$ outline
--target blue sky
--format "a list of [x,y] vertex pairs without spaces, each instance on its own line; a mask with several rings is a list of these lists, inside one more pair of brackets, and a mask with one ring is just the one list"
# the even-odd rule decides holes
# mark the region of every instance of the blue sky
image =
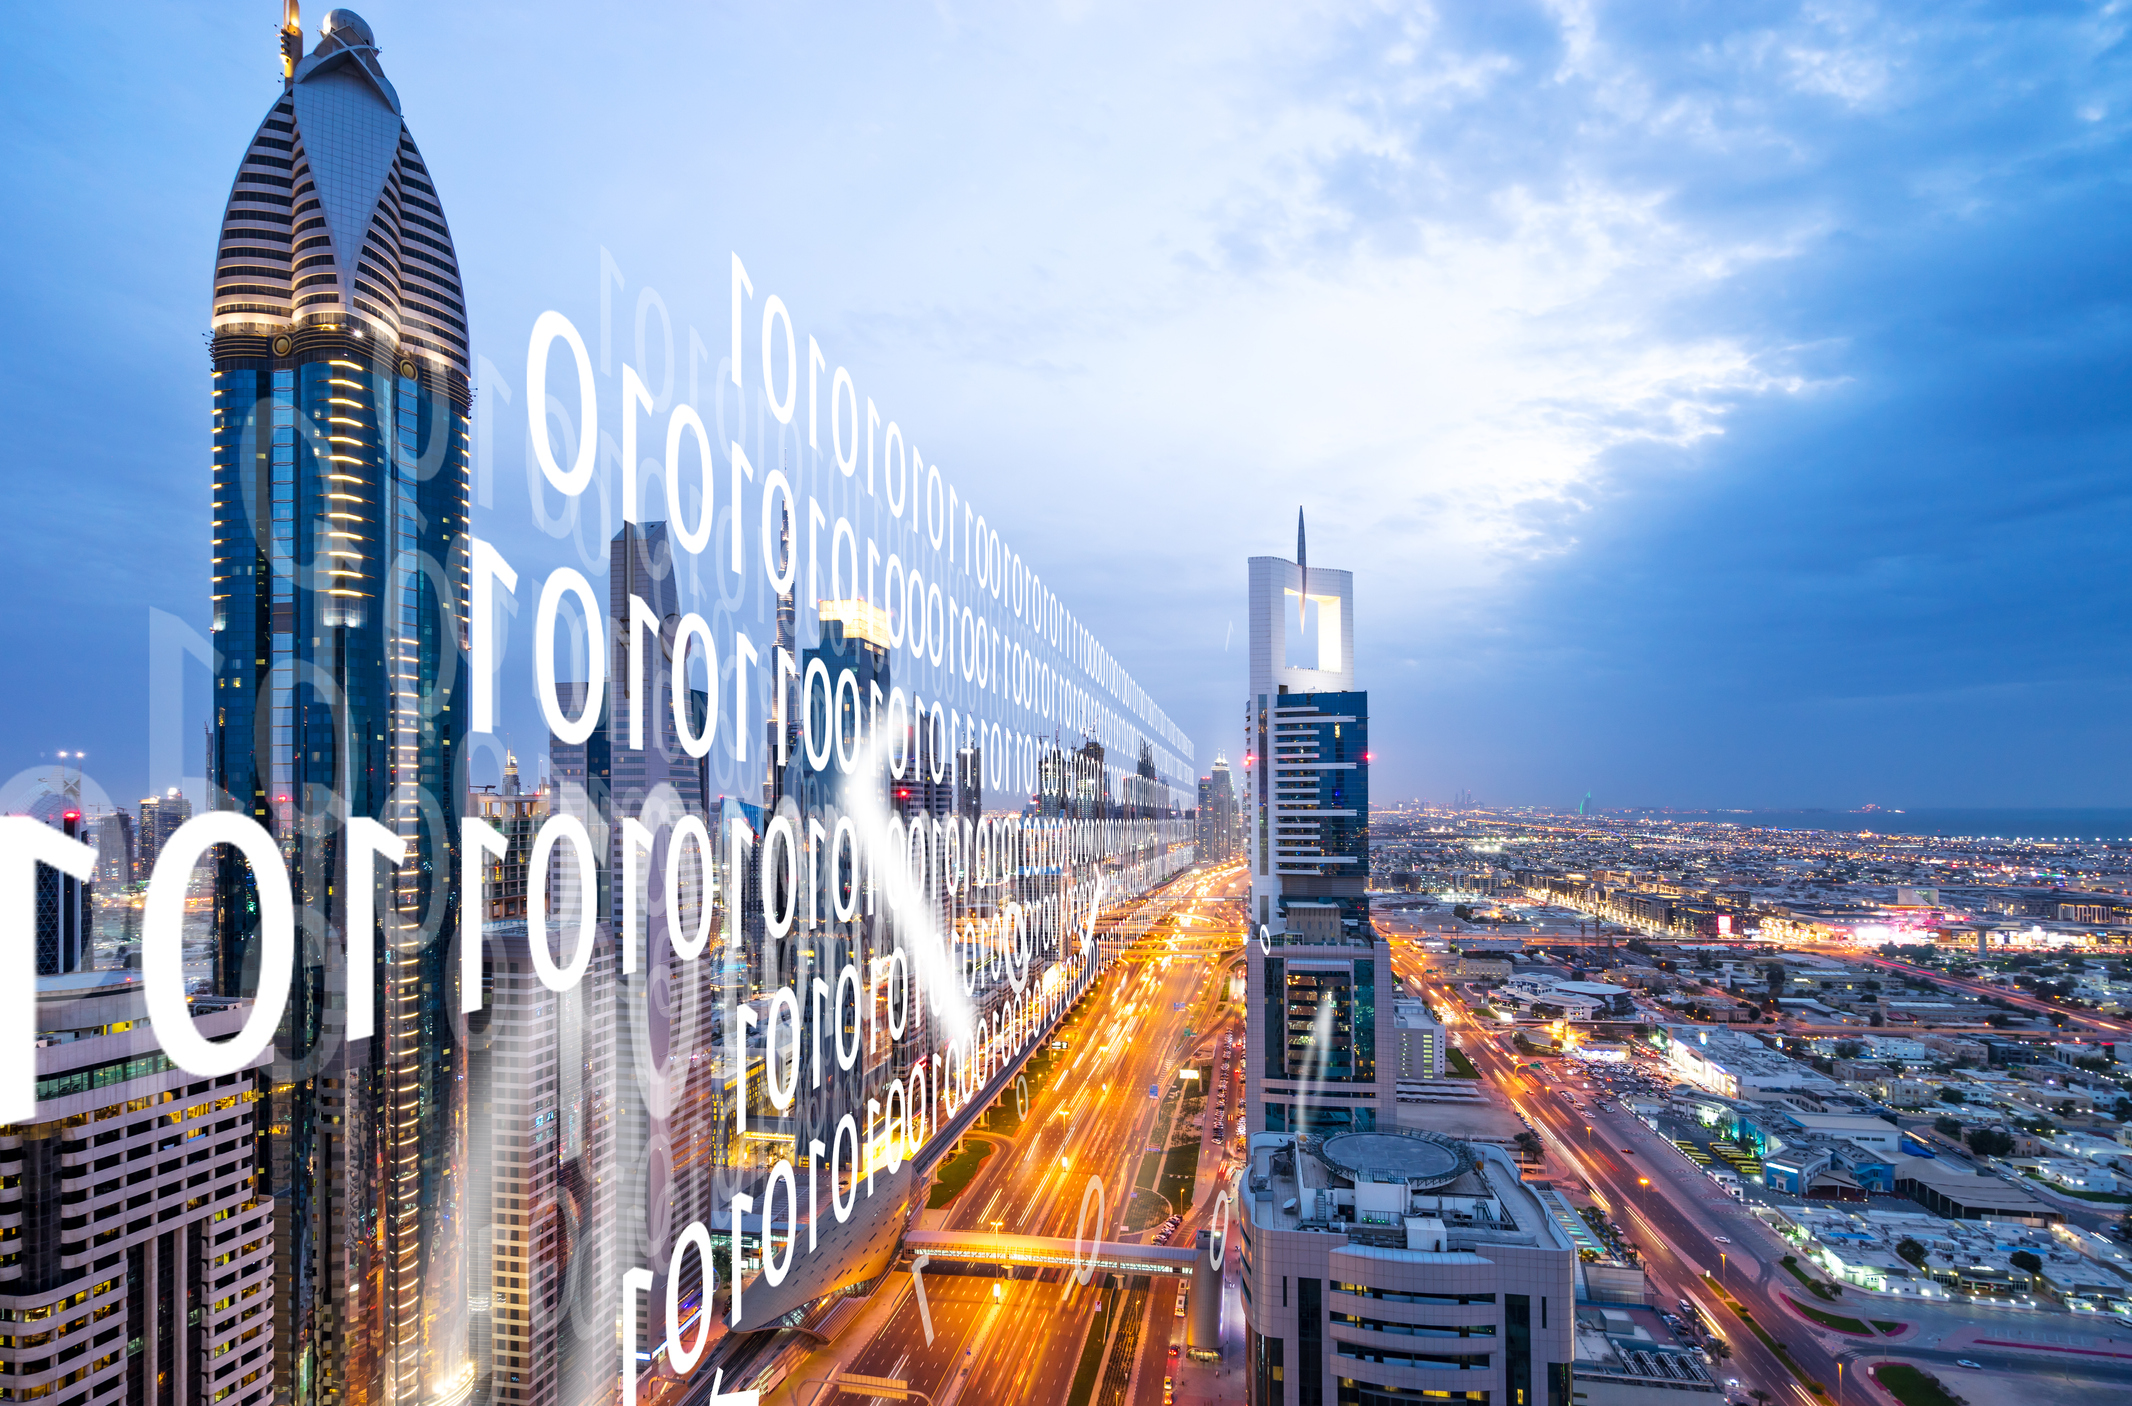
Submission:
[[[646,287],[715,346],[725,329],[728,251],[934,448],[1210,757],[1240,738],[1244,558],[1291,549],[1295,506],[1309,510],[1313,560],[1356,571],[1360,678],[1371,690],[1379,799],[1471,790],[1497,803],[1728,805],[2124,804],[2126,708],[2128,69],[2123,8],[2098,5],[867,6],[482,7],[364,4],[455,229],[478,348],[510,367],[544,307],[596,325],[601,248],[624,273],[623,309]],[[206,310],[214,231],[241,149],[278,90],[272,3],[51,8],[15,15],[0,71],[8,198],[0,215],[0,410],[10,431],[0,644],[17,664],[0,696],[0,780],[75,747],[116,797],[149,783],[149,606],[200,624],[208,592]]]

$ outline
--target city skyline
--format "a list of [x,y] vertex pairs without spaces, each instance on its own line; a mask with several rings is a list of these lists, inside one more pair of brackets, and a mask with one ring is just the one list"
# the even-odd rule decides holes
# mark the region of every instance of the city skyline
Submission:
[[[644,50],[633,26],[591,32],[565,12],[516,11],[510,24],[372,8],[425,95],[422,119],[455,190],[455,236],[481,249],[469,320],[502,340],[551,298],[592,326],[603,245],[623,278],[612,335],[628,345],[644,287],[717,344],[725,269],[658,231],[701,213],[714,246],[766,250],[802,321],[834,333],[969,473],[1025,459],[1038,471],[1000,489],[1005,522],[1086,542],[1058,579],[1177,710],[1204,757],[1235,742],[1219,679],[1242,674],[1224,545],[1282,552],[1287,524],[1255,504],[1303,500],[1325,556],[1355,562],[1392,697],[1380,701],[1383,793],[1570,805],[1589,788],[1618,805],[2095,805],[2123,787],[2111,737],[2122,668],[2110,628],[2120,589],[2097,565],[2123,506],[2099,470],[2113,427],[2091,410],[2119,276],[2077,232],[2109,225],[2115,58],[2088,60],[2083,17],[2007,17],[1982,44],[1920,16],[1902,30],[1777,13],[1665,38],[1608,13],[1587,33],[1535,15],[1336,21],[1304,35],[1266,18],[1239,26],[1220,56],[1180,62],[1165,20],[874,21],[811,51],[841,81],[815,100],[828,131],[874,122],[857,155],[786,136],[773,92],[745,72],[712,99],[719,141],[691,139],[680,57],[714,44],[772,53],[796,40],[784,23],[736,17]],[[30,16],[14,56],[22,179],[50,220],[17,236],[47,280],[15,291],[27,346],[76,346],[75,290],[97,283],[141,382],[92,436],[61,440],[49,417],[25,412],[27,462],[86,464],[88,473],[36,476],[5,541],[32,609],[6,622],[18,651],[58,633],[112,641],[54,682],[73,736],[38,737],[7,762],[9,774],[76,747],[118,800],[162,789],[148,762],[148,600],[198,628],[205,498],[131,446],[195,441],[202,402],[175,348],[212,230],[220,135],[237,123],[263,20],[175,14],[144,30],[109,15]],[[1197,183],[1171,191],[1148,155],[1098,165],[1051,134],[1079,64],[1125,37],[1123,62],[1180,100],[1117,97],[1076,117],[1111,152],[1136,120],[1210,154]],[[575,103],[496,129],[500,74],[552,77],[558,52],[650,68],[622,109],[643,140],[584,163],[601,124]],[[1306,421],[1237,456],[1227,437],[1265,429],[1254,403],[1283,404],[1225,350],[1220,300],[1241,299],[1305,373]],[[1114,505],[1138,502],[1203,524],[1161,544],[1175,581],[1159,626],[1132,602]],[[928,151],[976,109],[998,110],[974,163],[1024,140],[1026,177],[981,197]],[[1173,352],[1159,401],[1218,411],[1197,443],[1120,395],[1134,335]],[[93,520],[164,548],[85,574],[64,523]],[[839,235],[845,183],[873,210],[955,211],[955,220],[898,218],[863,248]],[[49,357],[4,367],[0,389],[16,407],[64,399]],[[905,55],[934,76],[923,101],[881,87],[857,52]],[[1112,198],[1043,235],[1031,221],[1095,178]],[[1944,81],[1957,59],[2027,83],[2019,100]],[[971,216],[1015,255],[943,261]],[[1255,103],[1283,116],[1282,136],[1240,141],[1222,122]],[[1021,55],[1038,80],[1006,95],[977,51]],[[1465,410],[1426,388],[1448,357],[1467,363]],[[619,192],[668,190],[648,170],[680,151],[684,187],[641,206]],[[112,232],[146,227],[170,236],[119,259]],[[2027,252],[2042,240],[2067,274],[2043,289]],[[1094,261],[1124,277],[1082,317]],[[45,733],[50,715],[11,701],[11,733]],[[1447,94],[1440,110],[1399,96],[1407,73]],[[96,51],[100,63],[61,74],[35,54]],[[1341,345],[1363,354],[1356,381],[1327,381]],[[1464,286],[1525,291],[1435,299],[1451,274]],[[1865,179],[1893,161],[1918,173],[1908,184]],[[515,458],[491,466],[499,493],[518,483]],[[1575,139],[1538,151],[1527,134],[1559,128]],[[152,137],[125,117],[160,104]]]
[[[13,107],[32,219],[17,223],[20,350],[0,363],[32,472],[0,529],[20,580],[0,624],[50,659],[0,703],[0,947],[14,956],[0,1046],[0,1401],[55,1406],[793,1406],[832,1398],[1079,1406],[1748,1406],[1788,1395],[1846,1406],[1845,1370],[1915,1406],[1960,1406],[1931,1368],[1985,1371],[1977,1385],[2132,1381],[2132,1200],[2132,807],[2112,812],[2110,577],[2113,263],[2101,238],[2007,245],[2050,213],[2112,213],[2119,33],[2106,12],[1969,21],[1805,7],[1655,23],[1628,9],[877,14],[321,11],[280,0],[278,28],[179,10],[125,23],[37,14]],[[105,41],[90,74],[54,62],[87,33]]]
[[2132,773],[2112,752],[2112,425],[2101,388],[2121,340],[2105,238],[2009,246],[2059,215],[2114,212],[2122,27],[2109,11],[1953,19],[1816,7],[1652,21],[1633,9],[916,13],[434,14],[280,6],[252,31],[215,11],[31,18],[28,52],[0,55],[26,200],[0,385],[33,472],[0,537],[18,572],[0,646],[38,640],[43,664],[1,706],[0,947],[12,962],[0,1045],[0,1406],[793,1406],[835,1398],[1119,1406],[1736,1406],[1881,1389],[1910,1406],[1961,1406],[1929,1368],[1973,1370],[1985,1391],[2132,1380],[2132,1170],[2132,811],[2094,805]]

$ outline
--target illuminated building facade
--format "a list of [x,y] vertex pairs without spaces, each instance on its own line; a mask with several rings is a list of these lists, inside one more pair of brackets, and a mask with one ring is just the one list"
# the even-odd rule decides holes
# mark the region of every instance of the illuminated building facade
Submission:
[[1224,863],[1234,856],[1237,846],[1238,809],[1233,777],[1226,756],[1218,754],[1208,776],[1199,779],[1197,803],[1195,853],[1200,863]]
[[[449,1406],[470,1391],[464,1227],[465,1058],[456,1023],[455,903],[447,901],[464,798],[469,390],[465,312],[449,226],[368,27],[348,10],[332,10],[308,55],[292,3],[283,28],[284,84],[240,161],[221,226],[212,297],[214,715],[209,758],[211,804],[255,818],[281,841],[298,915],[298,965],[273,1052],[265,1168],[275,1213],[275,1381],[278,1400],[310,1406]],[[407,861],[380,881],[373,1037],[346,1041],[344,824],[371,817],[408,842]],[[226,998],[239,995],[258,941],[258,900],[242,863],[227,857],[216,882],[216,986]]]
[[143,883],[148,879],[163,844],[192,814],[191,803],[173,787],[165,795],[145,797],[140,803],[140,819],[132,878]]
[[[38,865],[35,883],[35,970],[42,977],[76,972],[91,965],[89,945],[93,931],[93,886],[48,866]],[[78,803],[60,805],[47,821],[70,839],[82,837],[82,814]]]
[[1249,919],[1259,938],[1247,944],[1247,1127],[1272,1132],[1367,1131],[1395,1126],[1399,1064],[1393,1005],[1397,989],[1388,945],[1377,937],[1367,909],[1368,835],[1367,694],[1353,688],[1353,586],[1350,572],[1304,567],[1300,523],[1297,562],[1265,556],[1250,559],[1251,686],[1247,743],[1246,857],[1252,883]]
[[1352,573],[1256,556],[1249,561],[1250,687],[1247,704],[1246,848],[1252,882],[1249,920],[1277,932],[1283,926],[1282,905],[1287,897],[1340,901],[1351,919],[1366,916],[1360,904],[1367,878],[1367,694],[1354,690]]
[[501,788],[483,787],[472,794],[470,810],[504,834],[507,848],[502,856],[488,858],[483,875],[483,907],[488,920],[526,919],[529,909],[528,877],[531,851],[538,828],[548,811],[546,790],[526,791],[523,787],[515,754],[508,754]]
[[1252,1137],[1239,1230],[1246,1319],[1244,1400],[1251,1406],[1385,1406],[1432,1401],[1488,1406],[1571,1406],[1578,1276],[1576,1248],[1502,1148],[1414,1132],[1354,1131],[1315,1137],[1263,1132]]
[[[38,980],[37,1121],[0,1128],[0,1216],[12,1227],[0,1241],[0,1374],[7,1401],[44,1400],[63,1406],[261,1406],[275,1393],[273,1210],[256,1181],[258,1069],[198,1079],[173,1066],[148,1029],[138,972],[86,972]],[[209,1038],[232,1034],[243,1024],[244,1005],[204,1001],[196,1009],[199,1032]]]

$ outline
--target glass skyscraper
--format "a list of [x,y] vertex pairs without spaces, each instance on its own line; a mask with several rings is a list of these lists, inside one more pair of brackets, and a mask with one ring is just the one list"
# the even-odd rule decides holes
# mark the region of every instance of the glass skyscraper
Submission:
[[1348,571],[1304,565],[1300,525],[1297,561],[1258,556],[1250,559],[1251,688],[1246,707],[1245,856],[1253,887],[1249,918],[1258,940],[1247,944],[1247,1006],[1251,1059],[1246,1062],[1247,1117],[1255,1132],[1367,1132],[1394,1126],[1397,1111],[1393,997],[1398,989],[1388,946],[1375,931],[1367,900],[1369,802],[1368,693],[1355,687],[1353,577]]
[[[274,1202],[276,1401],[291,1403],[452,1403],[470,1391],[464,1256],[465,1053],[456,986],[456,908],[450,889],[465,782],[469,348],[457,263],[441,203],[363,20],[335,9],[309,55],[290,4],[283,36],[285,85],[244,154],[227,204],[215,266],[212,304],[215,694],[209,777],[216,805],[253,816],[278,836],[293,885],[299,927],[295,985],[275,1045],[261,1159]],[[372,1038],[346,1041],[344,826],[354,817],[376,818],[408,842],[405,866],[380,869]],[[257,901],[243,869],[230,864],[216,885],[217,987],[226,996],[249,990],[257,969]]]

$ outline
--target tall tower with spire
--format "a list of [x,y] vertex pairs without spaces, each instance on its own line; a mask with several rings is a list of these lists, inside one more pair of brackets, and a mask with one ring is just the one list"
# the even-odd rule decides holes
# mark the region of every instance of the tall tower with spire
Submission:
[[1350,571],[1308,568],[1303,516],[1299,507],[1296,561],[1266,555],[1249,559],[1250,663],[1243,834],[1252,881],[1250,923],[1280,931],[1285,876],[1294,879],[1284,890],[1292,894],[1314,889],[1318,880],[1334,876],[1320,857],[1303,858],[1298,847],[1309,830],[1315,855],[1316,806],[1282,789],[1278,770],[1280,729],[1275,718],[1287,694],[1343,693],[1355,689],[1353,650],[1353,577]]
[[[239,162],[217,244],[210,313],[214,403],[212,627],[217,659],[209,778],[215,805],[254,817],[280,838],[299,913],[298,968],[274,1050],[265,1162],[275,1209],[275,1400],[293,1406],[450,1406],[469,1391],[464,1230],[465,1051],[456,984],[457,907],[450,890],[465,783],[469,378],[467,328],[457,262],[441,203],[367,23],[347,9],[329,12],[309,53],[293,1],[280,31],[283,86]],[[380,877],[372,979],[375,1033],[349,1041],[343,827],[354,817],[376,818],[407,841],[407,862]],[[217,879],[217,987],[226,996],[247,992],[258,964],[258,903],[246,871],[231,862]]]
[[1249,560],[1250,658],[1244,812],[1245,856],[1251,880],[1247,974],[1247,1106],[1253,1132],[1365,1131],[1392,1126],[1396,1113],[1396,1074],[1389,1034],[1395,988],[1388,949],[1376,936],[1367,900],[1369,796],[1368,694],[1356,687],[1353,642],[1353,575],[1345,570],[1308,567],[1299,512],[1297,561],[1262,555]]

